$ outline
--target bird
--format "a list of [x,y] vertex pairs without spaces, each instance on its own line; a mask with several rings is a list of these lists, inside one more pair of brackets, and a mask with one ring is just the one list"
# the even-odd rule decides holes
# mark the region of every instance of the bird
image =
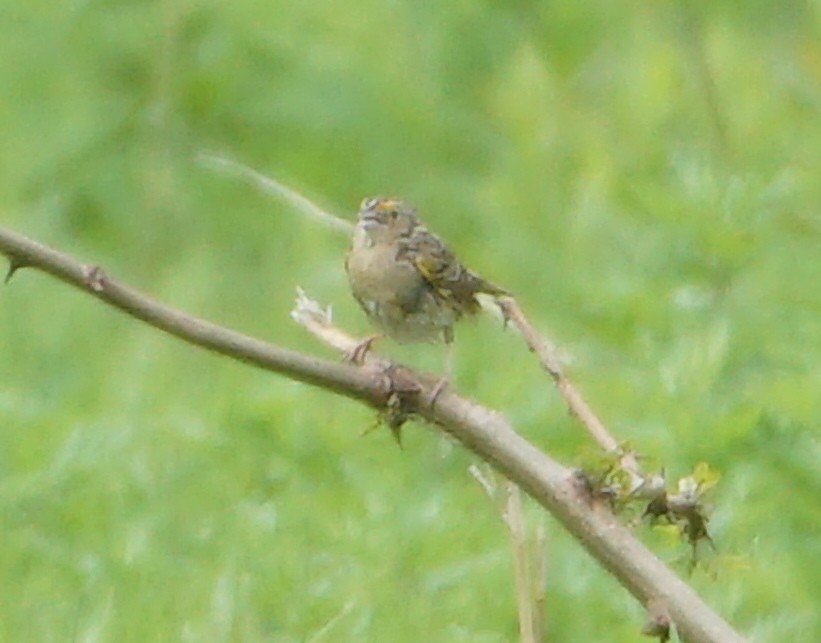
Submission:
[[[440,238],[427,229],[412,206],[398,198],[372,197],[362,200],[345,265],[352,293],[366,315],[383,334],[401,344],[425,342],[444,342],[448,347],[448,365],[446,376],[437,384],[431,397],[435,399],[450,377],[450,346],[454,339],[454,324],[464,316],[477,314],[482,309],[476,295],[485,294],[495,298],[508,295],[507,291],[466,268]],[[379,334],[363,340],[348,356],[354,361],[361,361]]]

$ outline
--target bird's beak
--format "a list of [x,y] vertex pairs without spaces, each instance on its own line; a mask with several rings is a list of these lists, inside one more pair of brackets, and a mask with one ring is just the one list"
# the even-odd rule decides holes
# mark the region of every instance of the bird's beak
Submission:
[[366,229],[370,229],[375,227],[379,225],[379,221],[375,213],[367,211],[359,215],[359,223],[363,225]]

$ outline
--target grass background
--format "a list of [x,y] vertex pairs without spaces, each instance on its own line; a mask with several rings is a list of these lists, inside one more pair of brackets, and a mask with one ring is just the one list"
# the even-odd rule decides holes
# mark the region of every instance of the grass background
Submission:
[[[175,306],[294,348],[330,356],[287,318],[297,284],[334,306],[337,322],[359,333],[368,327],[349,295],[341,263],[348,240],[239,183],[201,169],[192,159],[201,150],[220,150],[277,177],[337,212],[352,216],[363,195],[406,196],[472,267],[512,290],[572,359],[571,374],[615,432],[676,478],[704,460],[722,473],[710,529],[719,548],[689,580],[713,606],[755,641],[819,641],[821,411],[821,5],[817,2],[413,2],[109,1],[7,0],[0,8],[0,214],[2,224],[75,254]],[[357,405],[180,344],[45,277],[25,270],[0,292],[0,639],[11,641],[511,641],[518,637],[511,565],[501,520],[466,471],[473,458],[421,427],[410,427],[401,453],[386,430],[360,437],[373,415]],[[525,435],[570,464],[589,446],[516,338],[484,319],[459,329],[457,389],[505,412]],[[643,619],[640,607],[548,518],[548,631],[553,641],[635,641]],[[683,548],[641,528],[661,556],[683,570]],[[385,344],[386,350],[423,366],[439,363],[435,347],[405,352]]]

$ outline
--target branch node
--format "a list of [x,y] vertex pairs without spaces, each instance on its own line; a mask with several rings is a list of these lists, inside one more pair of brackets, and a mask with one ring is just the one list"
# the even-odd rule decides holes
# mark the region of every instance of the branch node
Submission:
[[108,277],[101,267],[96,265],[93,266],[83,265],[83,274],[85,285],[94,292],[98,293],[103,292],[108,281]]
[[388,426],[401,449],[402,446],[401,435],[401,429],[405,422],[413,416],[415,407],[418,403],[419,396],[423,388],[407,369],[391,364],[383,372],[383,387],[387,394],[384,408],[380,412],[380,420]]
[[592,504],[597,494],[597,489],[589,475],[582,468],[575,468],[570,473],[568,480],[571,486],[576,489],[589,504]]

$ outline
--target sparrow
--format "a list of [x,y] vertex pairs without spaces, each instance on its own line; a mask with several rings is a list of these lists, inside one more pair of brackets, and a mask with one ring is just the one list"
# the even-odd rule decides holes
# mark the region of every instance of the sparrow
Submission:
[[[387,336],[400,343],[433,342],[442,341],[449,346],[454,340],[454,323],[464,316],[476,314],[481,308],[477,295],[483,293],[495,297],[507,295],[507,291],[487,281],[463,265],[438,236],[430,232],[421,221],[413,207],[396,198],[375,197],[362,200],[345,266],[353,295],[371,321]],[[358,361],[362,359],[376,336],[364,341],[351,357]]]

